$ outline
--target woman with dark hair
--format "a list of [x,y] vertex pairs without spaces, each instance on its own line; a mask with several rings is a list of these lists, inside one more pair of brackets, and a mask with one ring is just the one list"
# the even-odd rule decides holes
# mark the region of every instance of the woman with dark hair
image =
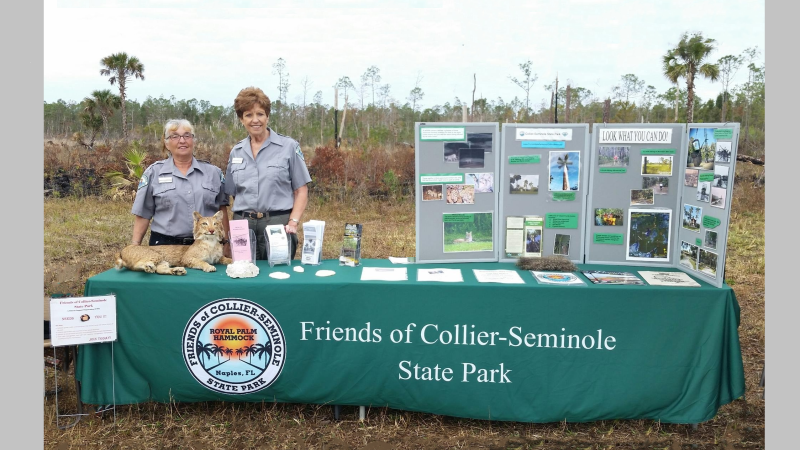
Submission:
[[[267,225],[283,224],[290,239],[292,260],[295,256],[297,243],[297,228],[308,201],[307,185],[311,180],[299,143],[290,137],[282,135],[269,128],[270,100],[260,88],[248,87],[240,91],[234,101],[234,108],[239,119],[248,133],[248,137],[235,144],[230,153],[226,174],[225,193],[234,197],[233,208],[233,220],[246,219],[250,229],[254,231],[257,243],[256,259],[267,259],[266,238],[264,231]],[[226,255],[230,254],[230,247],[225,247]]]

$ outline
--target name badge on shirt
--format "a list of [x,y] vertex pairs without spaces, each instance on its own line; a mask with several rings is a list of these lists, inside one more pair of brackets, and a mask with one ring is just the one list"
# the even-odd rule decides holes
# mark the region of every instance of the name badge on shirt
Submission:
[[159,177],[158,179],[159,183],[172,183],[173,181],[173,177],[169,176],[170,177]]
[[243,158],[239,157],[236,157],[232,158],[232,163],[235,164],[241,164],[243,162]]

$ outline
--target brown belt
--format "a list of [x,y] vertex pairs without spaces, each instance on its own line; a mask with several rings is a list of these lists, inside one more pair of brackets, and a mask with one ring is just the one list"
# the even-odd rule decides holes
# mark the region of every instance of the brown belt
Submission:
[[268,218],[271,216],[290,214],[292,210],[281,210],[277,211],[260,212],[252,211],[248,211],[236,212],[246,218],[259,219],[264,218]]

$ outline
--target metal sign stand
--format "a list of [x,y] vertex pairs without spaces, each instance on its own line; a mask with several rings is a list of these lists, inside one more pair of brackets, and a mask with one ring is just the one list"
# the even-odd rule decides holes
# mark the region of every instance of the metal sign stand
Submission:
[[[76,414],[60,414],[59,402],[58,395],[59,391],[58,380],[58,369],[54,369],[56,421],[57,429],[67,429],[77,425],[83,417],[111,410],[113,411],[113,422],[116,426],[116,405],[115,384],[114,361],[114,343],[111,341],[111,365],[112,387],[112,399],[113,403],[110,405],[104,405],[95,410],[92,414],[83,412],[83,404],[81,397],[80,382],[75,379],[77,412]],[[73,364],[77,364],[77,351],[76,346],[65,346],[67,352],[76,352],[73,356]],[[73,420],[62,425],[61,418],[73,418]],[[56,349],[60,347],[53,346],[53,357],[56,358]]]

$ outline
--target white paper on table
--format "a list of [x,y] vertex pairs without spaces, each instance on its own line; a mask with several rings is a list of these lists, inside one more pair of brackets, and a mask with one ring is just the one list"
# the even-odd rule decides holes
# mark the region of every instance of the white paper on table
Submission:
[[431,269],[418,269],[417,276],[417,281],[453,282],[463,282],[462,274],[460,269],[433,268]]
[[392,256],[388,257],[389,261],[394,264],[405,264],[414,263],[415,261],[415,257],[390,257]]
[[407,274],[407,268],[390,268],[368,267],[362,267],[361,281],[369,280],[370,281],[404,281],[408,279]]
[[641,275],[648,284],[656,286],[675,286],[700,287],[700,284],[695,281],[688,275],[682,272],[668,272],[646,271],[639,271],[639,275]]
[[478,282],[485,283],[521,284],[526,284],[520,276],[518,272],[511,270],[484,270],[472,269]]
[[544,284],[563,285],[581,285],[586,286],[586,283],[573,273],[569,272],[553,272],[531,271],[531,274],[534,276],[538,283]]

